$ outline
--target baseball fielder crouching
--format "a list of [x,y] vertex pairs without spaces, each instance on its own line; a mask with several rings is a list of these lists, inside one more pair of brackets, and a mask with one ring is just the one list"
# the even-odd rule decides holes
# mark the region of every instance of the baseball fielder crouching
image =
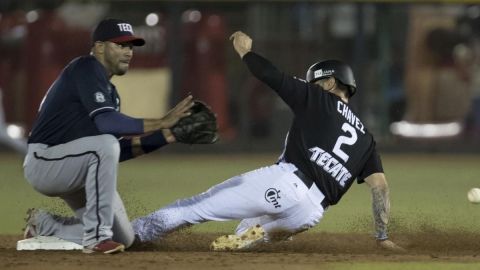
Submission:
[[145,42],[142,38],[135,36],[131,25],[126,21],[114,19],[107,19],[100,22],[93,33],[93,45],[90,55],[79,57],[70,62],[51,86],[41,103],[39,111],[28,141],[28,151],[24,163],[24,171],[27,181],[39,192],[45,195],[62,198],[75,213],[76,218],[62,218],[38,209],[30,210],[25,231],[25,238],[39,235],[54,236],[83,245],[85,253],[99,252],[104,253],[119,253],[134,242],[134,234],[122,201],[116,190],[118,163],[152,151],[177,140],[171,130],[179,120],[191,115],[190,110],[194,104],[191,95],[184,99],[161,119],[139,119],[129,117],[119,112],[120,98],[115,87],[110,81],[111,76],[126,74],[133,55],[133,46],[142,46]]
[[276,164],[245,173],[231,178],[198,195],[177,201],[146,216],[133,221],[133,229],[141,241],[151,241],[162,237],[178,228],[208,221],[224,221],[237,219],[241,220],[234,235],[222,236],[212,243],[213,250],[238,250],[251,247],[256,243],[268,240],[286,239],[290,236],[308,229],[318,224],[327,208],[337,203],[356,179],[358,183],[366,182],[371,189],[373,201],[373,214],[375,223],[376,239],[381,247],[396,251],[403,250],[388,239],[387,230],[390,204],[388,188],[380,158],[375,149],[375,141],[355,112],[348,105],[348,99],[356,93],[356,86],[352,71],[349,66],[339,61],[329,60],[316,63],[308,69],[305,81],[285,74],[278,70],[266,59],[251,51],[252,39],[242,32],[236,32],[231,36],[233,46],[253,75],[273,89],[291,109],[295,116],[287,136],[284,150]]

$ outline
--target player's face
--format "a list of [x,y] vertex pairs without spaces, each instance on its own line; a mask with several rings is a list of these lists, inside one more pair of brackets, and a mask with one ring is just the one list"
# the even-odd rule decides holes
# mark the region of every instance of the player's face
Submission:
[[105,64],[111,75],[124,75],[127,71],[129,67],[129,64],[133,56],[133,45],[130,43],[122,43],[120,44],[106,41],[105,44],[104,58]]

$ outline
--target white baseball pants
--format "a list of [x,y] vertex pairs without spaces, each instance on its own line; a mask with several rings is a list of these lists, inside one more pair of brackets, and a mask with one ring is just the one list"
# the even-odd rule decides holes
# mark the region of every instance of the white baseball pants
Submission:
[[236,234],[241,234],[253,225],[259,224],[266,230],[267,238],[273,238],[277,232],[284,236],[289,236],[308,229],[317,224],[323,216],[324,210],[321,204],[324,196],[314,184],[310,189],[293,173],[298,169],[291,163],[280,163],[245,173],[231,178],[222,183],[214,186],[205,192],[189,198],[179,200],[144,217],[138,218],[132,222],[134,232],[142,242],[155,240],[179,228],[208,221],[216,221],[241,220],[236,230]]

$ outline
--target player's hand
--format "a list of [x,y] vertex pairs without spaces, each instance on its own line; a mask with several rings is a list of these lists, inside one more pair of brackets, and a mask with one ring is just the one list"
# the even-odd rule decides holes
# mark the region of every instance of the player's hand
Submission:
[[377,242],[378,246],[385,250],[390,251],[396,253],[405,253],[406,251],[405,249],[399,246],[393,242],[387,239],[388,240],[377,240]]
[[172,109],[161,119],[162,121],[162,128],[166,128],[168,129],[175,125],[180,119],[187,116],[191,114],[190,110],[194,104],[192,95],[189,95],[184,99],[180,102]]
[[172,133],[170,129],[162,129],[162,133],[165,139],[168,143],[174,143],[176,142],[176,138],[175,137]]
[[235,51],[236,51],[242,59],[244,55],[250,51],[251,51],[252,45],[252,40],[249,36],[244,33],[240,31],[236,31],[230,36],[230,40],[232,40]]

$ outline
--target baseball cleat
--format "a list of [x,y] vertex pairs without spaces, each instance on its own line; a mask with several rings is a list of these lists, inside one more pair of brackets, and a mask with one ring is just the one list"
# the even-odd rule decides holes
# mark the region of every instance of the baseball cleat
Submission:
[[264,241],[265,231],[259,224],[255,226],[250,228],[244,233],[240,235],[225,235],[218,238],[210,244],[210,248],[214,251],[238,251],[245,250],[251,248]]
[[24,229],[23,228],[24,233],[23,235],[24,239],[28,239],[37,236],[37,234],[35,222],[36,222],[35,218],[39,212],[40,210],[33,208],[31,208],[27,210],[27,215],[25,219],[26,225]]
[[117,253],[124,252],[125,248],[126,247],[122,244],[111,240],[112,239],[108,239],[100,242],[96,244],[86,247],[83,248],[83,253],[89,253],[87,254],[94,253],[115,254]]

